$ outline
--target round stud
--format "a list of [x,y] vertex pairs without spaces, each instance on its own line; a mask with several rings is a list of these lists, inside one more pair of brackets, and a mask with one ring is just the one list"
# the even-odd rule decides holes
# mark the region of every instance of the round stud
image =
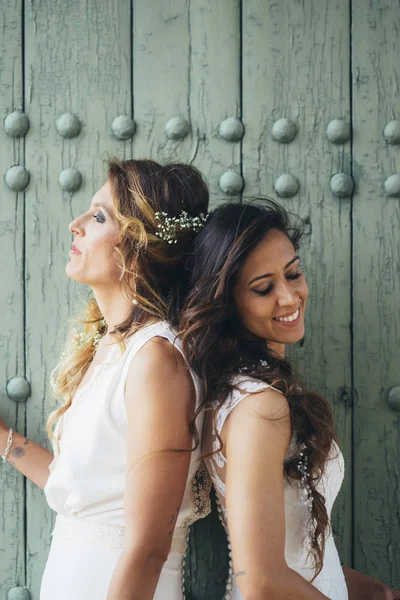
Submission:
[[236,142],[243,138],[244,132],[244,126],[242,122],[239,118],[235,117],[229,117],[220,123],[218,131],[220,136],[227,141],[232,142]]
[[12,137],[17,138],[23,137],[27,132],[30,125],[29,120],[26,114],[20,111],[14,111],[7,116],[4,121],[4,128],[7,134]]
[[190,131],[190,124],[184,119],[180,117],[174,117],[169,119],[164,128],[165,133],[168,139],[175,140],[183,139],[187,136]]
[[300,186],[299,182],[297,178],[289,174],[281,174],[275,182],[274,188],[277,194],[281,197],[291,197],[295,195],[298,191]]
[[112,124],[112,131],[116,138],[120,140],[126,140],[132,138],[136,130],[136,125],[134,121],[130,116],[122,115],[115,118]]
[[390,144],[395,145],[400,144],[400,120],[394,120],[389,122],[386,126],[384,130],[384,136],[386,141]]
[[29,600],[31,599],[31,595],[28,589],[22,587],[16,586],[18,587],[11,588],[7,593],[7,600]]
[[354,189],[354,182],[351,176],[345,173],[337,173],[331,178],[330,183],[330,189],[334,195],[340,198],[345,198],[351,196]]
[[5,181],[7,186],[12,190],[18,192],[25,190],[29,183],[30,179],[30,174],[24,166],[20,165],[15,165],[10,167],[5,174]]
[[296,123],[289,119],[285,118],[281,118],[274,123],[272,129],[272,136],[275,141],[282,143],[288,143],[292,141],[295,137],[297,133],[298,129]]
[[326,134],[328,139],[333,143],[338,144],[343,144],[350,140],[351,130],[350,123],[341,119],[334,119],[330,121],[326,129]]
[[29,382],[23,377],[14,377],[7,382],[6,387],[6,392],[9,398],[17,402],[25,402],[31,393],[31,388]]
[[400,174],[393,174],[387,178],[384,184],[385,190],[387,195],[390,196],[396,197],[400,197]]
[[81,122],[75,114],[71,113],[65,113],[58,118],[56,122],[56,127],[59,134],[63,137],[67,138],[71,138],[75,137],[80,133],[81,129]]
[[394,386],[396,387],[391,388],[388,393],[387,400],[388,404],[391,409],[396,411],[400,411],[400,386]]
[[221,175],[219,182],[219,186],[222,191],[227,194],[232,196],[240,193],[244,187],[244,183],[243,179],[240,174],[233,171],[227,171]]
[[68,168],[64,170],[59,174],[59,184],[61,188],[65,191],[72,193],[77,191],[81,187],[82,183],[82,178],[81,173],[77,170],[73,168]]

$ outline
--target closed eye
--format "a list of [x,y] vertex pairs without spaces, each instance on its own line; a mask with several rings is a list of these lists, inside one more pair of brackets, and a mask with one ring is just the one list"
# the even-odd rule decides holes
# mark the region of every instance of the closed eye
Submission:
[[298,273],[290,275],[286,275],[286,278],[290,280],[294,280],[299,278],[303,275],[301,274],[303,273],[299,272]]
[[100,211],[96,212],[98,213],[93,214],[93,218],[98,222],[100,223],[104,223],[105,222],[105,218],[104,214]]
[[264,290],[253,290],[257,295],[261,296],[265,296],[269,294],[272,290],[273,288],[273,284],[271,284]]
[[[254,289],[253,291],[260,296],[265,296],[269,294],[272,290],[274,286],[275,285],[271,284],[264,290],[256,290]],[[295,280],[299,278],[304,274],[300,272],[294,274],[286,275],[286,279],[291,280]]]

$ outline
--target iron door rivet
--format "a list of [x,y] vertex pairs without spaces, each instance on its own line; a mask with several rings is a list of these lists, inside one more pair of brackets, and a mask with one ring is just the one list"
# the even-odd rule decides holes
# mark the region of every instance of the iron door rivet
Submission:
[[244,183],[243,179],[240,174],[234,171],[230,170],[222,174],[219,181],[219,186],[222,191],[227,194],[232,196],[240,193],[244,187]]
[[12,137],[17,138],[23,137],[29,129],[30,124],[28,118],[26,114],[20,111],[14,111],[7,116],[4,120],[4,128],[7,134]]

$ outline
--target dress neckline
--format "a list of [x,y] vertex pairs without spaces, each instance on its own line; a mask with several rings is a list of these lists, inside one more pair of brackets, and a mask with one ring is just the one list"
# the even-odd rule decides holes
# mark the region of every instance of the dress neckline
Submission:
[[79,403],[88,393],[98,379],[100,375],[106,372],[111,367],[117,363],[127,351],[133,339],[137,339],[137,335],[157,325],[168,326],[168,321],[155,321],[143,327],[136,331],[130,336],[124,340],[125,344],[125,350],[121,351],[120,345],[116,342],[111,344],[104,360],[94,366],[92,374],[89,380],[82,386],[78,386],[78,387],[74,394],[71,406],[77,404],[76,400],[79,399]]

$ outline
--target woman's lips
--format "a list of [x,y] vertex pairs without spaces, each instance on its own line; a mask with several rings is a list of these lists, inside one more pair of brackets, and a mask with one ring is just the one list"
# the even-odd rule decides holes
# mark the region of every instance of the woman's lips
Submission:
[[286,326],[296,326],[300,319],[300,307],[298,307],[293,313],[284,317],[276,317],[273,319],[281,324],[281,325]]
[[69,253],[70,255],[73,254],[81,254],[81,253],[75,245],[72,245],[71,249]]

